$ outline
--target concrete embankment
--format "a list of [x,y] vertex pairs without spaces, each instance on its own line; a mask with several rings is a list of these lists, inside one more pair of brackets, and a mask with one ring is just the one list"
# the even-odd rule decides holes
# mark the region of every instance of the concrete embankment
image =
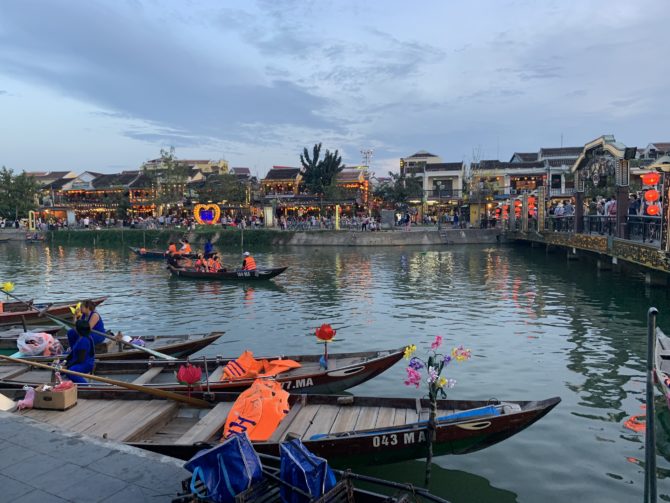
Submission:
[[[112,229],[68,230],[50,231],[45,233],[47,243],[58,245],[87,246],[133,246],[149,248],[167,248],[168,243],[186,237],[195,245],[199,247],[209,238],[220,248],[251,248],[255,249],[282,246],[434,246],[464,244],[491,244],[500,241],[500,232],[496,229],[443,229],[439,231],[433,227],[373,232],[318,230],[302,232],[273,229],[244,230],[215,228],[199,228],[194,231],[188,231],[184,229]],[[26,232],[22,232],[19,239],[24,239]]]

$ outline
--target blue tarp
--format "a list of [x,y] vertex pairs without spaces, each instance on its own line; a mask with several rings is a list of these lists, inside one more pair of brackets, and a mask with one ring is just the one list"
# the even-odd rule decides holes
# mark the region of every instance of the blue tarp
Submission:
[[[330,490],[336,485],[336,479],[326,460],[312,454],[299,440],[295,439],[289,442],[282,443],[280,447],[280,475],[281,479],[311,495],[312,499],[317,499]],[[282,484],[281,491],[281,498],[283,503],[305,503],[309,501],[306,497],[299,494]]]

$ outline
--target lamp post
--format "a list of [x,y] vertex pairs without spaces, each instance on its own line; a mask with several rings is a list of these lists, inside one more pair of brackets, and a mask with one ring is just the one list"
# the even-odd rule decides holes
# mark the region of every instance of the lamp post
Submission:
[[438,203],[437,201],[438,207],[437,211],[438,223],[438,231],[442,230],[441,229],[441,217],[442,219],[441,212],[441,190],[443,185],[442,181],[438,181],[436,185],[438,189]]

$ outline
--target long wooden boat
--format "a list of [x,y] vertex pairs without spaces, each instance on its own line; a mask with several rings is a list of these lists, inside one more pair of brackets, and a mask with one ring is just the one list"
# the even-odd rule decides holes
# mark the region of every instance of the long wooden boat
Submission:
[[656,328],[656,337],[654,357],[654,367],[655,381],[660,391],[666,399],[666,404],[670,409],[670,338],[666,336],[660,328]]
[[[0,314],[0,325],[5,325],[27,323],[43,323],[49,319],[44,316],[40,316],[41,313],[33,309],[28,308],[25,303],[19,302],[4,302],[2,311]],[[32,306],[53,316],[59,316],[66,315],[71,313],[70,308],[74,308],[80,301],[67,301],[48,303],[33,303],[30,300]],[[96,306],[105,301],[108,297],[105,296],[91,299]]]
[[[169,256],[165,251],[161,250],[153,249],[147,249],[135,247],[129,247],[129,249],[139,257],[147,259],[165,259]],[[197,258],[197,254],[191,253],[189,254],[180,254],[180,257],[189,259],[193,259]]]
[[[345,467],[406,461],[425,457],[429,401],[419,399],[321,395],[290,395],[290,409],[268,441],[253,442],[258,453],[278,455],[280,443],[288,438],[300,438],[311,452],[327,459],[332,465]],[[27,410],[20,413],[31,418],[57,427],[121,442],[181,459],[190,459],[195,453],[220,441],[223,426],[238,394],[218,393],[211,409],[196,408],[173,401],[147,398],[145,394],[127,390],[117,391],[110,390],[80,398],[75,406],[65,411],[41,410]],[[478,401],[438,400],[438,419],[433,452],[435,456],[472,453],[496,444],[518,433],[542,418],[560,402],[560,397],[539,401]],[[0,393],[15,399],[23,397],[25,391],[16,389],[0,389]]]
[[[218,340],[225,332],[206,333],[175,335],[160,335],[143,337],[146,347],[176,358],[185,358],[203,349]],[[125,361],[144,360],[148,357],[146,352],[111,341],[96,345],[96,358],[97,362],[121,360]],[[54,357],[25,357],[24,359],[36,361],[51,361]],[[59,336],[62,346],[67,348],[67,336]],[[16,352],[16,341],[13,348]]]
[[198,271],[193,268],[180,267],[179,268],[169,264],[168,267],[172,275],[185,278],[222,280],[236,280],[251,281],[268,280],[277,276],[285,271],[287,267],[264,269],[257,269],[252,271],[240,270],[231,270],[229,271],[223,270],[216,272],[206,272]]
[[[422,488],[418,488],[412,484],[393,482],[373,477],[360,475],[349,471],[332,470],[336,478],[336,485],[319,499],[318,503],[409,503],[420,501],[431,501],[437,503],[448,503],[447,501]],[[281,480],[281,460],[278,456],[259,455],[265,475],[263,479],[236,496],[236,502],[263,503],[278,503],[286,501],[282,496],[282,486],[289,496],[294,486]],[[171,503],[192,503],[206,500],[198,499],[198,494],[206,494],[207,490],[200,480],[196,485],[197,495],[191,486],[191,477],[182,481],[182,488],[184,492],[179,494],[177,498],[173,499]],[[393,493],[393,495],[377,493],[373,491],[385,491]],[[357,486],[356,483],[365,484],[366,489]],[[310,502],[317,503],[317,499]]]
[[[275,378],[286,390],[304,393],[337,393],[358,385],[382,373],[400,360],[403,355],[403,349],[395,350],[330,354],[328,361],[328,369],[323,369],[319,364],[320,355],[302,355],[281,357],[299,362],[302,366],[279,374]],[[147,360],[143,361],[113,361],[103,355],[97,355],[95,375],[131,382],[152,388],[185,393],[189,392],[189,387],[176,381],[176,372],[186,361]],[[203,382],[191,387],[191,396],[206,397],[212,392],[241,392],[253,384],[253,379],[229,380],[221,381],[224,367],[232,359],[216,358],[189,359],[190,363],[202,368]],[[0,386],[5,387],[20,387],[51,382],[51,371],[32,368],[22,365],[0,364]],[[88,392],[118,388],[103,383],[91,382],[84,387],[80,387],[80,396],[88,396]],[[258,360],[273,360],[280,357],[259,357]]]

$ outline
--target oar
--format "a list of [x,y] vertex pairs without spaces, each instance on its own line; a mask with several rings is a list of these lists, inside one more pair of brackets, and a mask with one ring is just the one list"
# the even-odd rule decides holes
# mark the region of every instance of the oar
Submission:
[[[210,408],[211,404],[203,400],[186,396],[172,392],[143,386],[126,382],[74,371],[62,368],[57,371],[67,374],[73,375],[100,382],[137,391],[156,396],[185,403],[193,406]],[[2,355],[0,355],[0,359],[33,367],[41,368],[54,371],[54,367],[48,365]]]
[[[164,354],[146,347],[135,345],[125,341],[120,341],[106,333],[97,330],[91,329],[91,333],[102,336],[106,338],[145,352],[159,358],[169,360],[175,360],[178,358]],[[40,316],[45,316],[60,325],[66,328],[72,328],[75,324],[52,315],[47,312],[48,306],[42,310],[39,309],[33,305],[27,303],[18,297],[4,290],[1,290],[7,295],[40,313]]]

